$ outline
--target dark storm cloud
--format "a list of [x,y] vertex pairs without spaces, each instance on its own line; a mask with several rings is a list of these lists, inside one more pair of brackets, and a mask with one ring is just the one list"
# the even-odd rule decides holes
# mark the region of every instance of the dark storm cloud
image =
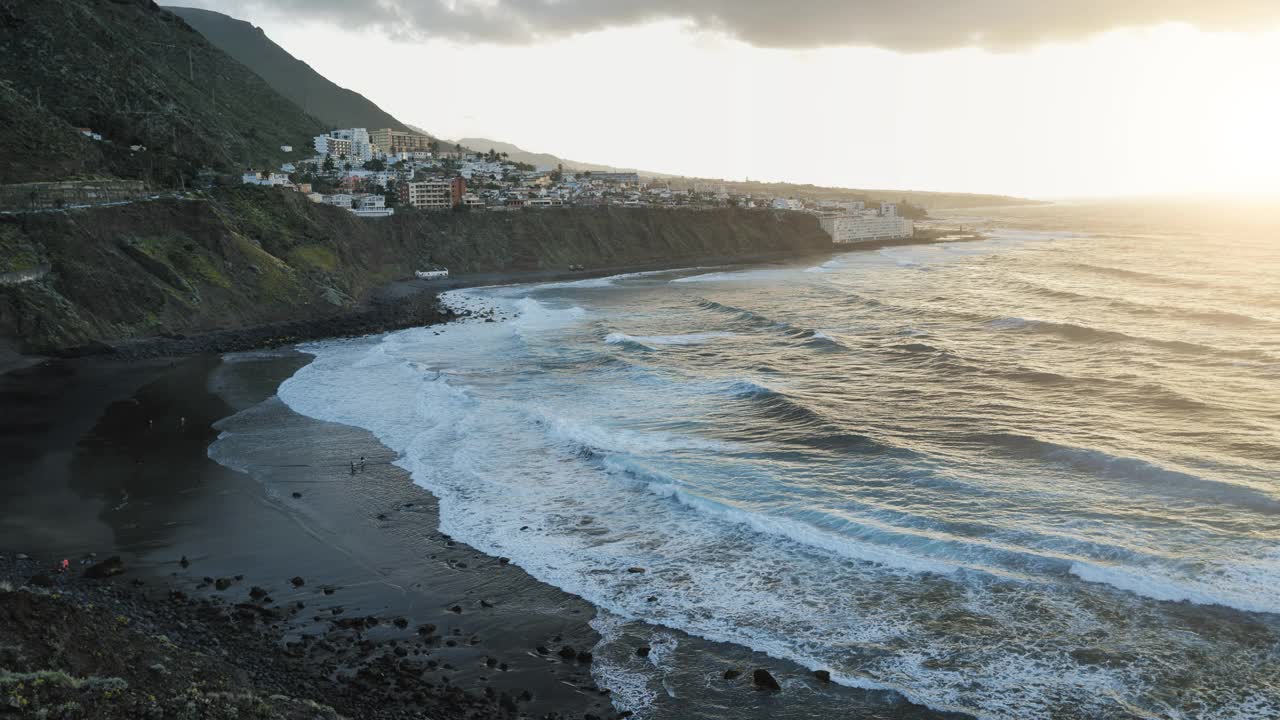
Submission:
[[376,26],[401,34],[516,44],[661,19],[684,19],[698,28],[720,31],[756,46],[778,48],[866,45],[909,51],[924,51],[972,45],[1007,50],[1048,41],[1077,39],[1109,29],[1149,25],[1170,21],[1187,22],[1212,31],[1275,27],[1280,21],[1280,0],[684,0],[368,0],[202,0],[207,7],[229,10],[256,5],[283,9],[295,15],[320,17],[349,26]]

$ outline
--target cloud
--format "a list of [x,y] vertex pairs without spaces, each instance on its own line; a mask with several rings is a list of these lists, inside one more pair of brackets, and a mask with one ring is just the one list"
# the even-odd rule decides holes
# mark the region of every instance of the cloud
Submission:
[[296,17],[312,17],[352,27],[371,26],[402,35],[509,44],[525,44],[562,36],[665,19],[683,20],[697,29],[721,32],[755,46],[770,48],[801,48],[850,45],[874,46],[903,51],[926,51],[968,46],[1007,50],[1052,41],[1071,41],[1116,28],[1183,22],[1211,30],[1243,30],[1280,25],[1280,0],[658,0],[375,0],[366,3],[347,0],[197,0],[202,6],[231,13],[260,7],[282,11]]

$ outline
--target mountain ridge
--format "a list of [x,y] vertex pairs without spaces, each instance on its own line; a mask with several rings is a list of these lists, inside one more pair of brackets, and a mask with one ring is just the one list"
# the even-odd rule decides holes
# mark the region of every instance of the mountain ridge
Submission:
[[337,85],[272,41],[261,28],[250,23],[216,11],[178,6],[165,6],[168,10],[181,18],[214,45],[260,76],[279,93],[332,128],[364,127],[371,129],[390,128],[408,131],[407,125],[358,92]]

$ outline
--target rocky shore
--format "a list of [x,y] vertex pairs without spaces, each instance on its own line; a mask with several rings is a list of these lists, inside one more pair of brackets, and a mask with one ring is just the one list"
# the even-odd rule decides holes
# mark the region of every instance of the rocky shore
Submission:
[[[335,617],[326,631],[298,634],[292,620],[307,611],[305,600],[280,607],[259,588],[242,588],[238,598],[199,597],[171,588],[169,583],[138,579],[117,559],[79,558],[70,570],[60,572],[60,561],[16,555],[0,556],[0,708],[0,713],[35,718],[308,718],[520,718],[532,694],[463,689],[450,685],[447,662],[440,662],[435,651],[454,641],[429,624],[409,627],[405,618]],[[374,639],[382,625],[392,630]],[[494,659],[492,673],[504,671]],[[554,711],[536,717],[563,717]]]
[[[0,714],[48,718],[239,717],[288,718],[611,718],[618,715],[591,677],[591,606],[539,582],[501,559],[487,557],[438,533],[434,498],[413,484],[367,433],[296,416],[270,398],[277,384],[307,361],[304,355],[288,352],[227,362],[215,357],[125,362],[55,360],[0,376],[0,399],[8,411],[0,422],[0,448],[11,460],[12,475],[0,492]],[[208,448],[224,431],[241,441],[262,439],[264,465],[248,453],[238,473],[209,459]],[[349,452],[369,458],[358,476],[347,467]]]

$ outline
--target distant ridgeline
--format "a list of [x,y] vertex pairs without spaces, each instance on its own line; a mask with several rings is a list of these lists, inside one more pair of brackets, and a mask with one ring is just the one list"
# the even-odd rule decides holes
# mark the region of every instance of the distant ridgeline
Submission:
[[308,147],[306,140],[321,131],[322,124],[270,87],[265,81],[209,42],[177,16],[146,0],[0,0],[0,147],[6,148],[0,163],[0,183],[59,181],[106,175],[143,181],[153,187],[184,187],[203,174],[238,174],[246,166],[273,167],[302,155],[283,152],[282,146]]

